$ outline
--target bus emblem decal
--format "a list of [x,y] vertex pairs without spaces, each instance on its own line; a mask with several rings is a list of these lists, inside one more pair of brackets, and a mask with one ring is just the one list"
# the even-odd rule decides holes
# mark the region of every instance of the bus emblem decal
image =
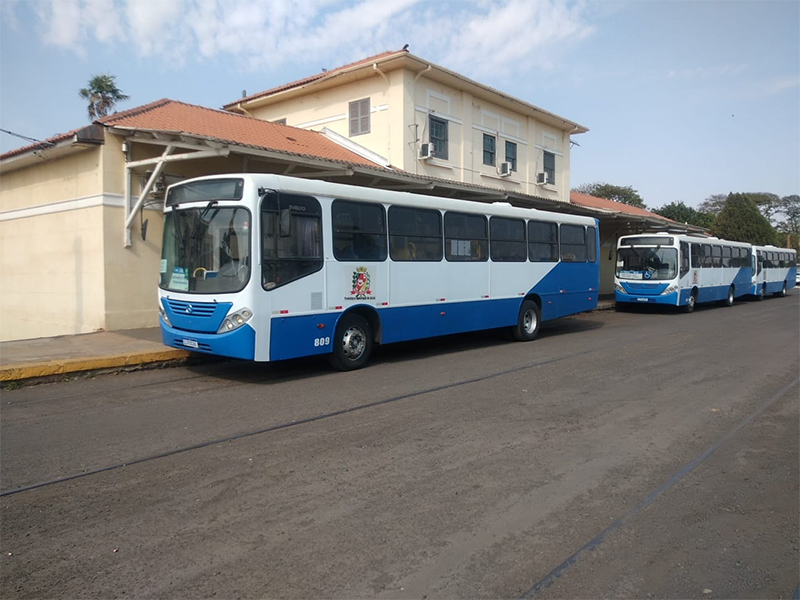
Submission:
[[359,267],[352,273],[352,286],[350,294],[354,299],[361,300],[372,298],[371,279],[368,269],[365,267]]

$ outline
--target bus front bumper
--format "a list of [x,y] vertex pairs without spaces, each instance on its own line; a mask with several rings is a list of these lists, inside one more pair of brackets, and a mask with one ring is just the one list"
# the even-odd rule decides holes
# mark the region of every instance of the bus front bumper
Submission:
[[676,306],[681,306],[687,304],[690,292],[688,289],[685,294],[675,291],[667,294],[651,295],[645,295],[631,294],[615,290],[615,302],[619,303],[642,304],[652,304]]
[[166,324],[162,318],[160,322],[163,342],[166,346],[203,353],[249,360],[254,360],[255,352],[255,331],[247,323],[234,331],[219,334],[199,333],[180,330]]

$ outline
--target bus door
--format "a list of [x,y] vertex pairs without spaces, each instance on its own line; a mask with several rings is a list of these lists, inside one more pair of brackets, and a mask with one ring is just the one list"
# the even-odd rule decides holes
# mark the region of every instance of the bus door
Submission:
[[[763,252],[759,250],[757,252],[757,262],[756,275],[758,281],[761,274],[762,274],[764,261]],[[764,277],[760,277],[763,282]]]
[[688,287],[689,283],[687,276],[690,271],[690,251],[688,242],[681,241],[680,244],[680,261],[679,284],[681,288]]

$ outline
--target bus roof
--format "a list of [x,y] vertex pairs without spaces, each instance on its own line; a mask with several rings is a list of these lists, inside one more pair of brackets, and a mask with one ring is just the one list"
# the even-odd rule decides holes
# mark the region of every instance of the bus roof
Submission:
[[545,219],[569,224],[596,225],[597,220],[592,217],[575,215],[530,208],[515,207],[506,202],[489,203],[467,200],[417,194],[409,192],[380,189],[272,174],[248,173],[228,173],[195,178],[183,181],[174,185],[179,185],[204,179],[236,178],[240,177],[256,186],[271,189],[294,193],[380,203],[393,203],[435,209],[532,219]]

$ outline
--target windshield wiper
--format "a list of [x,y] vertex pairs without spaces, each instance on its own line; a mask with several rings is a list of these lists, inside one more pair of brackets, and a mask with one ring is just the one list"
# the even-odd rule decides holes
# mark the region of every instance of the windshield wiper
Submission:
[[205,217],[214,205],[215,206],[218,202],[218,200],[213,200],[208,203],[199,216],[197,220],[190,236],[189,235],[190,240],[195,240],[199,231],[200,225],[203,221]]

